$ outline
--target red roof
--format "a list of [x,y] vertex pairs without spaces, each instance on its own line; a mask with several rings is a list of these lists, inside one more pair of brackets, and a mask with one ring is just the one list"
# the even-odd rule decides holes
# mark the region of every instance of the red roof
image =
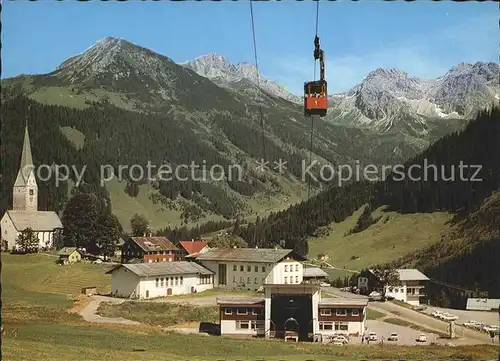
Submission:
[[180,245],[184,248],[188,255],[201,252],[207,245],[207,241],[179,241]]

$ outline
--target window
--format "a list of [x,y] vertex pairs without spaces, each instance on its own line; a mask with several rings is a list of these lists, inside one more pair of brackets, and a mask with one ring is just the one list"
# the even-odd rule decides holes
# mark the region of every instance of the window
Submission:
[[399,291],[398,287],[397,289],[396,287],[394,290],[395,293],[398,293]]
[[258,272],[258,266],[255,266],[254,269],[255,272]]
[[299,283],[299,276],[296,276],[295,281],[296,279],[296,283]]
[[34,195],[34,190],[32,189],[29,190],[29,195]]
[[163,287],[164,287],[164,279],[165,278],[161,277],[160,282],[160,286]]
[[288,277],[285,276],[284,279],[284,284],[288,284]]
[[320,315],[323,316],[331,316],[331,309],[320,309]]
[[246,315],[248,314],[248,310],[245,308],[238,308],[237,311],[237,315]]
[[333,330],[333,322],[319,322],[319,329],[322,330]]
[[348,324],[343,322],[335,322],[335,330],[338,331],[348,331]]
[[266,267],[264,266],[262,266],[262,272],[266,272]]
[[347,310],[345,309],[337,309],[336,311],[336,315],[339,316],[347,316]]
[[351,311],[351,315],[354,316],[359,316],[359,310],[357,309],[352,309]]
[[243,272],[244,270],[244,266],[242,265],[240,265],[240,271]]
[[249,321],[237,321],[236,324],[236,328],[239,329],[249,329]]
[[287,272],[288,272],[288,265],[285,265],[284,267],[284,271]]
[[233,271],[237,271],[237,266],[235,263],[233,266]]
[[174,281],[173,277],[170,277],[170,285],[173,286],[174,282]]
[[247,272],[251,272],[251,267],[252,269],[251,265],[248,265],[247,268]]
[[393,292],[393,288],[391,287],[389,287],[388,290],[389,293],[392,293]]
[[254,278],[254,284],[257,284],[258,283],[258,279],[256,278]]
[[297,265],[299,264],[295,265],[295,271],[298,272],[299,270],[299,265]]
[[156,281],[155,286],[158,287],[159,287],[159,278],[156,278]]
[[183,285],[183,276],[180,276],[180,285]]
[[233,312],[232,308],[225,308],[224,310],[224,314],[227,315],[232,315],[233,313]]
[[244,279],[241,275],[240,277],[240,283],[243,283],[244,281]]
[[251,278],[249,277],[247,277],[247,284],[250,284],[251,282]]
[[237,282],[236,281],[236,276],[233,276],[233,283]]
[[290,284],[293,284],[293,276],[290,276]]
[[254,321],[250,321],[250,328],[253,329],[259,329],[257,328],[262,327],[264,326],[262,321],[258,321],[252,320]]
[[178,277],[175,277],[175,284],[177,287],[178,283]]
[[252,311],[252,315],[258,315],[262,314],[262,309],[260,308],[253,308]]

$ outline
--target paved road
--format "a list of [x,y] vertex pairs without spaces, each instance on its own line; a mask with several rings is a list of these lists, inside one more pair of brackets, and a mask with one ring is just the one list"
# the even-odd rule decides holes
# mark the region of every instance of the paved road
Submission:
[[[398,305],[391,302],[369,302],[369,308],[387,313],[391,315],[400,316],[397,317],[427,328],[445,333],[448,333],[448,323],[430,316]],[[462,327],[457,325],[456,330],[456,335],[460,337],[465,337],[475,341],[474,342],[480,341],[482,343],[492,343],[491,339],[488,335]],[[353,294],[354,293],[343,292],[338,289],[332,287],[324,288],[324,292],[340,298],[352,298],[369,299],[366,296]]]

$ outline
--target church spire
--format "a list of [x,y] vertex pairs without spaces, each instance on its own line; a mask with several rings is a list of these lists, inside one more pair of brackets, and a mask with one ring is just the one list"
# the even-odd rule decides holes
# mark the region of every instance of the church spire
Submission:
[[22,149],[20,166],[16,180],[13,189],[13,210],[22,211],[38,211],[38,189],[36,180],[30,141],[27,119],[29,114],[29,107],[26,122]]
[[[16,179],[16,186],[21,184],[18,184],[18,181],[22,181],[22,184],[26,184],[27,181],[32,169],[34,168],[33,163],[33,159],[31,149],[29,133],[28,128],[28,124],[29,106],[28,108],[28,112],[26,116],[24,139],[22,148],[21,161],[19,170],[18,175],[18,179]],[[22,179],[19,178],[22,177]]]

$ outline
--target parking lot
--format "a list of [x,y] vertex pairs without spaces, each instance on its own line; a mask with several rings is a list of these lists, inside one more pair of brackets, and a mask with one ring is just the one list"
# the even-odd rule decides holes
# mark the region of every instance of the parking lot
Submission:
[[435,307],[429,307],[423,312],[430,314],[436,310],[453,314],[460,318],[455,322],[458,324],[462,324],[465,322],[473,320],[477,321],[482,322],[489,325],[499,325],[499,317],[498,312],[474,311],[461,310],[441,308]]
[[[370,344],[375,343],[380,344],[382,341],[382,336],[384,339],[383,344],[413,345],[428,345],[432,343],[443,344],[449,344],[450,342],[455,345],[467,344],[467,345],[483,343],[481,341],[469,339],[457,339],[452,341],[448,339],[440,339],[438,335],[430,333],[425,333],[428,342],[417,342],[416,339],[422,332],[407,327],[395,325],[375,320],[367,320],[366,323],[368,328],[368,332],[375,332],[378,337],[378,341],[374,342],[370,342]],[[397,342],[387,340],[393,331],[394,332],[398,333],[399,339]],[[351,340],[351,344],[356,342],[361,344],[361,339],[359,338],[356,340]]]

